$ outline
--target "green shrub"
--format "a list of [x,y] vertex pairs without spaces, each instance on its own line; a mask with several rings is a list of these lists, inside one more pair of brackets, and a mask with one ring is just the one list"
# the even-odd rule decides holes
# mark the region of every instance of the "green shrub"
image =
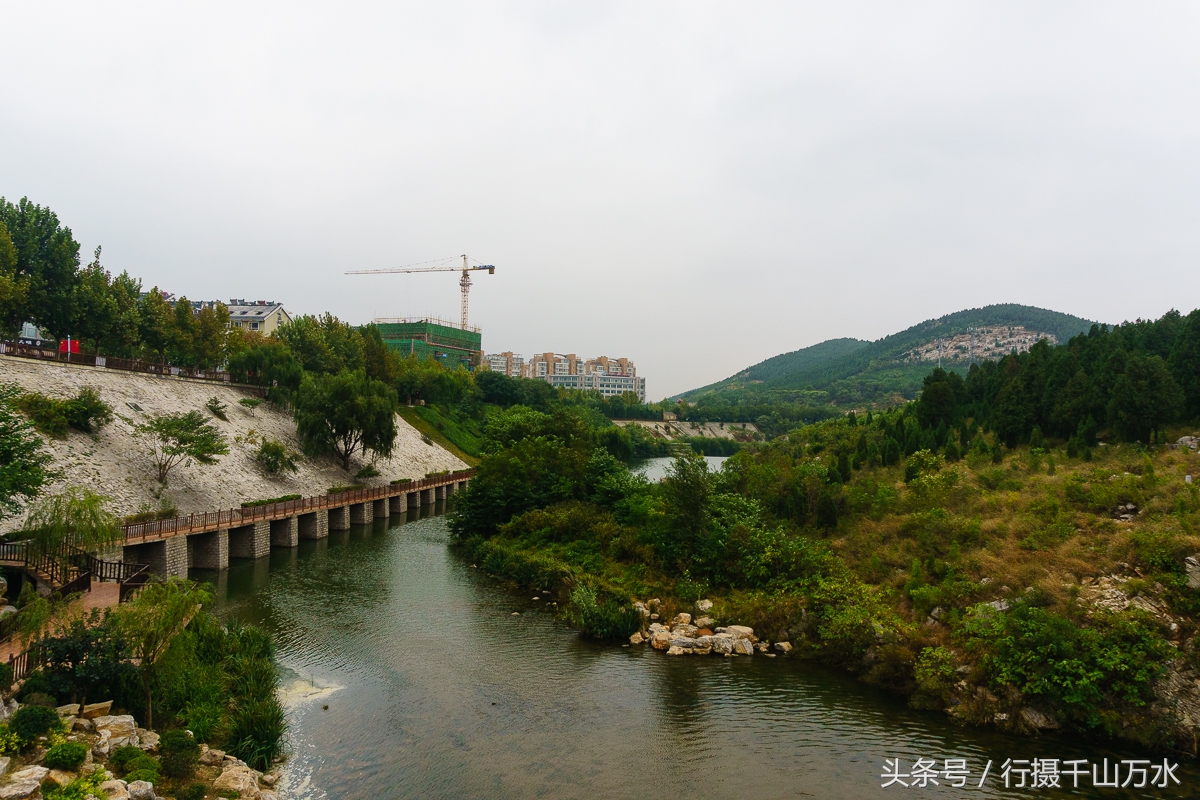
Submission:
[[380,476],[379,472],[374,465],[367,465],[358,471],[354,476],[356,480],[361,480]]
[[338,485],[332,486],[327,490],[327,494],[338,494],[344,492],[356,490],[364,488],[364,485],[360,484],[352,484],[350,485]]
[[214,417],[224,421],[228,421],[226,404],[222,402],[219,398],[214,396],[206,402],[205,406]]
[[255,769],[268,769],[274,758],[282,753],[283,741],[287,726],[283,709],[273,690],[268,695],[255,699],[243,699],[234,706],[230,715],[226,752],[244,761]]
[[89,775],[83,775],[62,786],[58,786],[49,780],[43,782],[42,789],[42,800],[86,800],[90,797],[104,797],[105,793],[100,787],[103,780],[103,770]]
[[185,730],[172,730],[164,733],[160,738],[159,747],[161,770],[165,776],[175,779],[188,778],[193,774],[199,762],[200,748],[199,743]]
[[21,738],[26,743],[34,741],[38,736],[45,735],[59,726],[60,720],[54,708],[36,705],[25,705],[18,709],[10,719],[9,726],[11,731]]
[[1085,628],[1076,621],[1029,603],[1021,603],[1005,614],[987,606],[977,606],[964,622],[960,632],[969,648],[977,652],[994,688],[1011,685],[1028,697],[1037,697],[1068,721],[1083,727],[1103,727],[1114,731],[1120,728],[1119,706],[1145,706],[1152,698],[1152,688],[1174,651],[1151,624],[1136,616],[1114,613],[1092,615]]
[[241,503],[241,508],[249,508],[256,507],[294,500],[301,499],[302,495],[298,494],[291,494],[273,498],[251,501]]
[[11,731],[7,723],[0,723],[0,756],[9,755],[15,755],[20,752],[23,744],[20,737]]
[[[128,783],[137,780],[145,780],[152,783],[157,783],[159,779],[160,769],[159,763],[153,758],[143,752],[139,757],[129,760],[124,766],[125,774],[124,778]],[[155,777],[134,777],[132,776],[151,774]]]
[[139,748],[131,745],[128,745],[118,748],[110,754],[109,761],[110,765],[120,774],[126,773],[129,764],[136,759],[143,757],[146,754]]
[[112,408],[101,400],[95,390],[90,387],[83,387],[72,400],[67,401],[67,412],[68,422],[71,427],[86,433],[93,433],[112,421],[113,413]]
[[52,696],[46,693],[40,692],[33,692],[26,695],[23,702],[27,705],[36,706],[42,706],[50,708],[56,708],[57,704],[56,699]]
[[175,796],[177,800],[203,800],[206,796],[208,788],[207,784],[200,782],[194,782],[183,788],[177,791]]
[[85,743],[70,741],[55,745],[48,750],[43,761],[44,765],[52,769],[57,769],[65,771],[75,771],[83,764],[86,759],[88,747]]
[[155,770],[145,768],[141,768],[126,774],[124,778],[128,784],[137,781],[144,781],[153,784],[157,784],[160,780],[159,773]]
[[263,439],[257,451],[255,457],[258,462],[268,474],[276,474],[286,470],[292,472],[296,472],[298,468],[295,455],[281,442],[275,439]]
[[20,396],[17,401],[18,408],[29,417],[35,428],[47,435],[56,438],[64,438],[69,427],[91,434],[112,420],[112,408],[102,401],[92,387],[84,387],[74,398],[64,399],[52,398],[37,392],[29,392]]
[[13,673],[12,666],[6,662],[0,662],[0,691],[6,691],[13,683]]
[[571,612],[573,619],[580,627],[585,634],[601,639],[627,637],[639,628],[640,615],[629,602],[610,597],[601,597],[594,587],[580,584],[571,592]]
[[249,397],[239,399],[238,403],[252,413],[258,406],[262,404],[263,400],[259,398]]
[[221,721],[223,710],[220,704],[213,702],[189,702],[179,714],[179,719],[195,736],[197,741],[208,742],[214,737]]
[[36,392],[22,394],[17,400],[16,404],[20,411],[26,415],[37,430],[45,435],[55,438],[65,438],[69,425],[66,407],[66,401],[51,398]]

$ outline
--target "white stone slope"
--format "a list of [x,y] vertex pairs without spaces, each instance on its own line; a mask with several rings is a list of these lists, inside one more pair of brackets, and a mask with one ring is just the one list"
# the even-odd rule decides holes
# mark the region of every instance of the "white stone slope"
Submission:
[[[71,485],[85,486],[110,497],[113,513],[124,515],[159,506],[163,499],[173,503],[182,513],[238,507],[242,502],[293,494],[312,495],[325,493],[331,486],[355,483],[353,475],[371,460],[357,454],[348,473],[332,458],[309,459],[300,454],[301,446],[291,415],[265,402],[252,412],[238,404],[242,398],[258,396],[250,391],[217,383],[35,361],[0,354],[0,383],[11,383],[55,397],[73,397],[83,386],[91,386],[114,410],[114,420],[94,436],[71,430],[64,441],[43,437],[61,476],[48,491],[56,491]],[[183,412],[201,410],[227,438],[231,452],[212,465],[180,464],[171,471],[165,490],[156,480],[156,468],[147,444],[133,436],[133,424],[150,414]],[[432,471],[463,469],[468,465],[436,444],[427,443],[419,432],[397,416],[398,435],[392,456],[374,461],[381,477],[360,481],[373,486],[401,478],[419,478]],[[251,436],[276,438],[298,454],[298,472],[267,476],[254,458],[256,447],[247,441]],[[227,406],[228,422],[214,418],[204,407],[214,395]],[[8,518],[0,527],[7,531],[19,527],[19,519]]]

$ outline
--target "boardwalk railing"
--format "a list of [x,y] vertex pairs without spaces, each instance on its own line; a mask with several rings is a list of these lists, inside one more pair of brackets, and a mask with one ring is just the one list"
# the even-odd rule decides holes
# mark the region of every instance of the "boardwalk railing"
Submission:
[[407,493],[416,492],[470,479],[475,473],[474,469],[461,471],[400,483],[314,496],[244,508],[188,514],[169,519],[124,524],[126,543],[161,539],[181,534],[190,534],[239,527],[261,521],[282,519],[322,509],[334,508],[379,500]]
[[[91,590],[92,578],[102,580],[119,582],[119,602],[124,602],[135,592],[145,584],[149,577],[149,565],[104,561],[70,545],[64,545],[55,552],[47,552],[27,541],[0,542],[0,561],[14,563],[55,587],[49,597],[62,597]],[[0,620],[0,643],[7,641],[15,632],[17,614]]]
[[167,376],[175,376],[229,383],[232,379],[228,372],[182,368],[164,364],[92,354],[74,353],[67,354],[56,349],[14,342],[0,342],[0,354],[44,361],[52,361]]

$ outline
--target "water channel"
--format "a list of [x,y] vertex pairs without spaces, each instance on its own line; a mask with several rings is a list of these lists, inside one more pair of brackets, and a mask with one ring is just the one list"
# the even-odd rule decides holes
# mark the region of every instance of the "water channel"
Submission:
[[[292,754],[286,769],[284,798],[630,798],[660,796],[722,798],[848,798],[926,795],[945,797],[1065,796],[1052,790],[1006,791],[996,774],[1006,758],[1161,758],[1167,754],[1103,749],[1060,737],[1022,738],[954,726],[941,714],[910,711],[903,703],[841,675],[790,658],[670,658],[654,650],[585,641],[530,592],[515,594],[463,561],[450,546],[445,518],[426,509],[283,550],[255,562],[240,561],[223,574],[195,570],[193,576],[217,584],[217,613],[262,625],[276,637],[289,700]],[[973,777],[967,787],[881,788],[884,758],[902,758],[906,771],[916,758],[964,758]],[[1177,771],[1184,784],[1171,790],[1082,789],[1076,797],[1189,797],[1200,775],[1186,764]],[[989,758],[994,762],[985,788],[974,788]]]

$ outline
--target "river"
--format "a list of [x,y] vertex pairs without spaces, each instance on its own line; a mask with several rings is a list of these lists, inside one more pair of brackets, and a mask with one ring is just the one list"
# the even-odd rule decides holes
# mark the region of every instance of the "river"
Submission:
[[[288,697],[292,754],[285,771],[285,798],[633,798],[654,796],[724,798],[849,798],[924,795],[944,797],[1061,796],[1058,792],[1003,790],[997,773],[1006,758],[1163,758],[1164,753],[1106,751],[1061,737],[1022,738],[954,726],[943,714],[909,711],[902,702],[842,675],[790,658],[669,658],[659,651],[583,640],[531,592],[512,593],[461,559],[450,545],[444,517],[423,511],[342,532],[252,562],[238,561],[225,573],[194,571],[193,576],[217,584],[217,613],[262,625],[275,636]],[[964,758],[972,775],[969,787],[881,788],[884,758],[901,758],[905,773],[916,758]],[[1187,792],[1088,790],[1082,797],[1190,796]],[[1196,770],[1181,765],[1182,790],[1198,785]],[[974,787],[989,758],[994,762],[983,790]]]

